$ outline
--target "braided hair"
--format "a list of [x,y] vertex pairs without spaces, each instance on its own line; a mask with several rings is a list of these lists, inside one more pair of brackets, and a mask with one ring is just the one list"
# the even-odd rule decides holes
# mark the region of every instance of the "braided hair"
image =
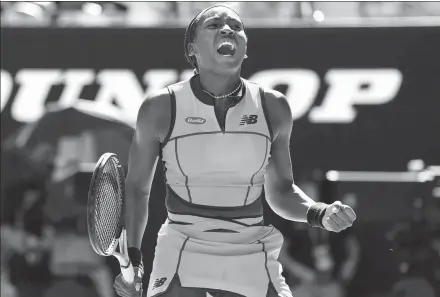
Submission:
[[190,23],[187,28],[185,32],[184,41],[184,54],[186,59],[194,68],[196,73],[198,72],[198,68],[197,61],[195,56],[189,54],[189,44],[195,41],[196,30],[202,18],[201,18],[203,14],[207,9],[205,9],[195,16]]
[[192,20],[189,24],[185,32],[184,41],[184,54],[186,59],[194,68],[194,72],[197,73],[199,72],[197,61],[195,56],[189,54],[189,44],[195,41],[196,34],[196,30],[201,20],[204,13],[213,8],[218,7],[225,7],[233,11],[238,14],[238,13],[234,11],[231,7],[224,5],[218,4],[205,9],[198,13]]

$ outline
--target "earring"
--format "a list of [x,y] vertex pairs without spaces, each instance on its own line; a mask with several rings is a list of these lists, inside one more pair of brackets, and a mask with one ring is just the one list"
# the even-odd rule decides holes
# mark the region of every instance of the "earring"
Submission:
[[244,57],[245,59],[248,58],[247,54],[245,54]]

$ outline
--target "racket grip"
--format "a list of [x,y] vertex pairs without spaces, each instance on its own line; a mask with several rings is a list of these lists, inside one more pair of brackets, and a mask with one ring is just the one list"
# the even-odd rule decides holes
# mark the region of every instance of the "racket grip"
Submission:
[[121,270],[122,276],[125,282],[129,284],[132,284],[134,281],[135,274],[134,269],[131,263],[131,261],[128,266],[129,267],[121,267]]

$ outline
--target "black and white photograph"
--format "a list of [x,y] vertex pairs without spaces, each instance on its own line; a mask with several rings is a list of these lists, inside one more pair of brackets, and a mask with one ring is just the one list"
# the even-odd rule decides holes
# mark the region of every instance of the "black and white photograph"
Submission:
[[1,1],[0,21],[1,111],[1,297],[440,297],[440,1],[44,1]]

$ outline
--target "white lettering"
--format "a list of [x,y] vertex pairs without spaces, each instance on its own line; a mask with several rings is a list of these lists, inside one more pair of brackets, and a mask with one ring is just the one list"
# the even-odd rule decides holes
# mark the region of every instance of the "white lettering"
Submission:
[[325,79],[330,86],[321,106],[312,108],[308,118],[313,122],[320,123],[336,122],[343,123],[352,122],[356,116],[356,111],[353,106],[355,104],[361,104],[365,105],[372,104],[384,104],[392,100],[396,95],[401,85],[402,79],[402,75],[398,69],[358,69],[354,70],[342,69],[337,70],[331,70],[327,72]]
[[80,98],[79,97],[84,86],[92,83],[95,77],[94,71],[90,69],[75,69],[73,70],[69,70],[64,73],[62,79],[65,83],[65,87],[62,93],[58,102],[59,105],[65,107],[74,105]]
[[180,78],[181,81],[189,80],[193,75],[194,77],[194,70],[192,69],[187,69],[183,71],[182,72]]
[[[127,120],[132,123],[136,121],[138,111],[145,97],[145,93],[137,78],[131,70],[102,70],[97,76],[97,81],[102,85],[96,97],[96,103],[102,108],[108,109],[111,114],[115,114],[115,110],[110,109],[119,109],[119,113],[122,113]],[[115,107],[111,102],[115,102],[120,108]]]
[[[308,120],[313,123],[351,123],[356,117],[355,105],[363,105],[384,104],[394,99],[400,88],[402,81],[402,73],[396,69],[337,69],[329,70],[325,76],[325,80],[329,87],[320,106],[312,107],[320,87],[320,79],[314,71],[306,69],[268,69],[256,73],[248,79],[268,88],[275,88],[282,85],[287,85],[286,95],[294,120],[301,118],[311,109]],[[61,106],[76,106],[84,110],[122,120],[131,125],[135,123],[139,107],[144,99],[147,92],[134,73],[128,69],[106,69],[99,72],[96,77],[99,88],[95,100],[81,100],[80,96],[84,86],[92,84],[95,76],[94,69],[70,69],[64,72],[60,69],[21,69],[16,76],[16,82],[19,86],[17,94],[11,105],[11,116],[18,122],[31,122],[36,120],[43,114],[47,97],[52,86],[63,82],[65,86],[57,103]],[[153,69],[145,72],[141,81],[147,85],[148,92],[162,88],[178,81],[187,80],[193,76],[193,69],[184,69],[181,73],[173,69]],[[11,97],[14,87],[12,75],[8,71],[1,69],[1,112],[13,98]]]
[[10,98],[11,93],[13,89],[13,80],[10,74],[2,69],[1,72],[1,89],[0,87],[1,93],[1,108],[0,110],[3,111],[3,110]]
[[269,69],[271,70],[266,70],[255,73],[249,80],[253,81],[267,88],[274,88],[280,85],[287,85],[286,97],[289,103],[294,120],[300,118],[309,110],[313,103],[319,89],[320,83],[318,75],[314,71],[303,69]]
[[163,88],[171,84],[176,82],[178,78],[178,74],[176,70],[164,69],[154,69],[146,72],[143,77],[143,81],[147,84],[148,88],[148,92],[149,92]]
[[52,85],[60,83],[61,79],[61,70],[31,69],[26,69],[18,72],[16,76],[16,81],[21,85],[18,91],[12,106],[11,113],[14,119],[20,122],[31,122],[37,120],[45,112],[45,101]]

